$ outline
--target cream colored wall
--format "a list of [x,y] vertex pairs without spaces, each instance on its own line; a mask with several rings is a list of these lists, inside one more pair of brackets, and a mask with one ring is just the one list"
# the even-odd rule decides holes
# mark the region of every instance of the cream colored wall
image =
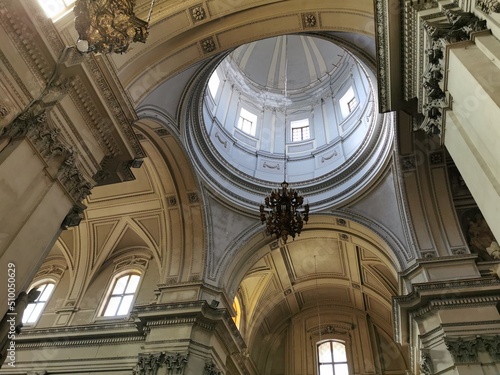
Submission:
[[500,89],[498,85],[500,81],[500,65],[496,62],[500,57],[500,42],[492,35],[476,36],[475,42],[470,42],[450,48],[448,62],[447,89],[451,96],[451,110],[446,113],[446,124],[444,138],[445,145],[448,149],[496,238],[500,238],[500,128],[497,123],[500,116]]

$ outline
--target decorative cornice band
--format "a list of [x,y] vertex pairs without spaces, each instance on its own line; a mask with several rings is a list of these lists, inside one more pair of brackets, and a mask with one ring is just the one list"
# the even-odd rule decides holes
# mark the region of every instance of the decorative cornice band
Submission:
[[111,345],[141,342],[145,340],[144,335],[135,335],[137,336],[115,337],[84,339],[74,339],[66,337],[56,337],[52,340],[44,338],[43,341],[29,342],[16,341],[16,349],[28,349],[50,347],[73,346],[107,345]]

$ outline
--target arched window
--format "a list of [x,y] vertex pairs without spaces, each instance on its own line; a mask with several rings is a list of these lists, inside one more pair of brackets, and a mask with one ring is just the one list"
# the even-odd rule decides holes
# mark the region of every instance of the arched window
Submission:
[[115,277],[108,292],[106,300],[102,310],[102,316],[107,317],[128,315],[136,294],[141,276],[136,273],[126,273]]
[[40,284],[36,289],[41,293],[33,303],[28,304],[23,314],[22,323],[28,325],[35,324],[39,318],[45,307],[53,291],[55,284],[51,282]]
[[317,344],[318,366],[318,375],[349,375],[349,373],[345,343],[337,340],[329,340]]

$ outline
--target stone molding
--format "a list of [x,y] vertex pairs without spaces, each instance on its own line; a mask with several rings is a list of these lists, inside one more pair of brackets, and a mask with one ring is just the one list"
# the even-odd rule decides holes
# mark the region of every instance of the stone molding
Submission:
[[[435,282],[431,282],[413,285],[413,291],[406,295],[393,297],[393,311],[394,331],[395,337],[401,337],[403,332],[402,329],[411,320],[417,319],[432,311],[447,309],[458,309],[466,307],[480,307],[496,305],[500,302],[500,295],[498,295],[498,290],[500,286],[500,280],[495,277],[485,277],[475,279]],[[478,290],[482,291],[478,295]]]
[[389,63],[390,59],[389,54],[389,31],[387,15],[390,9],[388,9],[389,0],[375,0],[375,18],[377,22],[375,26],[375,31],[377,43],[377,54],[379,63],[377,67],[379,103],[379,108],[380,112],[387,112],[391,109],[390,96],[390,68]]
[[[143,335],[134,335],[136,336],[115,337],[84,339],[70,338],[66,336],[55,336],[51,338],[40,339],[35,342],[23,342],[18,339],[16,341],[16,348],[23,349],[27,349],[51,347],[83,346],[119,345],[122,345],[127,343],[144,342],[145,339]],[[23,330],[23,335],[19,337],[24,337],[25,335]]]

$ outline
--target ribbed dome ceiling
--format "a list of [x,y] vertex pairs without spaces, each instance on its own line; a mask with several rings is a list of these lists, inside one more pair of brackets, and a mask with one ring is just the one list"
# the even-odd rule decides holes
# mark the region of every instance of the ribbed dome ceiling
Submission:
[[201,94],[203,106],[199,106],[200,92],[188,93],[193,111],[188,111],[186,120],[191,123],[186,132],[186,142],[197,167],[208,186],[241,208],[252,210],[261,202],[262,196],[284,180],[307,196],[308,202],[314,209],[330,207],[347,199],[363,189],[378,172],[384,161],[391,139],[389,127],[393,125],[377,112],[373,72],[360,61],[346,43],[338,44],[327,35],[323,38],[307,35],[287,35],[257,41],[239,47],[211,66],[212,73],[203,86],[207,89]]
[[[318,85],[334,71],[346,54],[344,49],[324,39],[293,35],[267,39],[243,45],[231,54],[233,61],[245,76],[257,86],[262,89],[271,90],[275,89],[284,90],[285,67],[286,66],[287,88],[290,92],[308,90]],[[286,55],[294,57],[286,60]]]

